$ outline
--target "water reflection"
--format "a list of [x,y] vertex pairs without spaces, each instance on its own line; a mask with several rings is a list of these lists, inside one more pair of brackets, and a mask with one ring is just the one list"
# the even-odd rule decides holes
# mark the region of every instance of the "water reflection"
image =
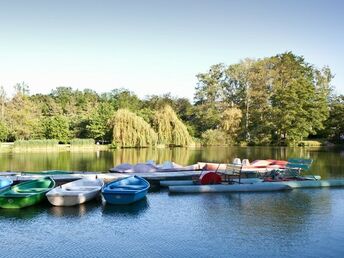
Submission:
[[100,202],[92,201],[93,202],[88,202],[80,205],[72,206],[52,206],[52,207],[48,209],[49,214],[50,214],[56,217],[81,217],[88,214],[93,212],[95,210],[100,207]]
[[[278,227],[280,231],[282,230],[286,233],[295,233],[295,231],[303,231],[308,224],[307,222],[311,220],[314,213],[321,214],[323,222],[329,219],[331,212],[331,197],[329,189],[319,190],[304,190],[294,189],[293,191],[280,193],[240,194],[231,195],[229,198],[230,205],[238,208],[238,213],[245,226],[254,227],[263,227],[267,230],[275,231],[272,229]],[[282,232],[275,232],[278,234]]]
[[36,206],[30,206],[25,208],[15,209],[1,209],[0,212],[0,218],[11,219],[28,220],[32,219],[40,215],[45,212],[45,208],[39,205],[34,205]]
[[143,214],[145,212],[149,209],[149,203],[146,197],[144,199],[129,205],[112,205],[104,203],[102,212],[104,216],[118,216],[120,215],[125,216],[136,217]]
[[246,158],[250,160],[261,159],[281,159],[285,160],[291,157],[309,158],[314,160],[310,173],[321,175],[323,178],[334,177],[344,177],[344,158],[342,149],[334,148],[297,148],[275,147],[237,147],[215,147],[193,148],[153,148],[131,149],[123,149],[111,151],[98,151],[74,152],[65,151],[59,152],[25,153],[0,153],[0,171],[34,171],[56,169],[78,171],[108,171],[108,169],[122,163],[133,163],[144,162],[148,160],[153,160],[159,163],[170,160],[183,165],[187,165],[195,163],[199,161],[220,162],[231,162],[235,157]]

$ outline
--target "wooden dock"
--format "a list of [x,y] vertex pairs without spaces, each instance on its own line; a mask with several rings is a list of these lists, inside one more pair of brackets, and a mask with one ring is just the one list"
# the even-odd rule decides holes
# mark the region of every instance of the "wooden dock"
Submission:
[[201,171],[181,171],[177,172],[161,172],[139,173],[110,173],[88,172],[75,172],[71,174],[58,174],[52,175],[36,174],[21,172],[0,172],[0,176],[4,176],[11,179],[15,182],[21,182],[40,178],[46,176],[53,178],[57,183],[61,183],[73,181],[78,179],[87,178],[95,178],[95,177],[103,179],[107,183],[116,180],[120,178],[136,175],[144,178],[149,181],[156,181],[165,180],[192,179],[192,177],[201,175]]

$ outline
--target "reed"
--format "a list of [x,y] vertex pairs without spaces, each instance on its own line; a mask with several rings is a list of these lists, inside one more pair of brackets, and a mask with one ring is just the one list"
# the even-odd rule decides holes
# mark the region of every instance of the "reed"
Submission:
[[46,140],[18,140],[14,142],[13,148],[18,149],[22,149],[41,148],[56,148],[58,145],[58,140],[44,139]]

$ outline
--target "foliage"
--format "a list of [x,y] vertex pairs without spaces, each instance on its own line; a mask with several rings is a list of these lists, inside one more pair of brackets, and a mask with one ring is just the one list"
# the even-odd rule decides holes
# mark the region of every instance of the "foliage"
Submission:
[[226,134],[225,136],[229,143],[230,142],[235,142],[236,138],[237,138],[237,134],[240,129],[241,120],[242,116],[242,113],[240,109],[234,107],[225,110],[222,116],[221,122],[220,123],[220,127]]
[[74,138],[76,139],[72,139],[70,142],[71,147],[80,147],[94,145],[95,143],[94,139],[84,139]]
[[138,116],[127,109],[119,109],[115,114],[112,119],[111,123],[113,127],[113,142],[114,146],[119,147],[145,147],[152,146],[156,145],[157,139],[157,135],[151,127],[143,118]]
[[187,129],[187,128],[177,116],[176,114],[170,106],[166,105],[155,113],[154,122],[154,127],[158,135],[158,143],[161,144],[171,145],[178,146],[187,146],[193,142],[191,137]]
[[202,144],[208,146],[216,146],[227,145],[228,143],[226,139],[227,139],[227,136],[225,132],[221,130],[217,129],[210,129],[202,133]]
[[0,141],[2,142],[6,140],[8,136],[8,132],[9,133],[7,128],[5,124],[1,121],[0,122]]
[[330,113],[328,118],[325,123],[326,126],[322,133],[323,135],[331,141],[337,143],[343,143],[344,141],[344,94],[333,99],[330,104]]
[[9,130],[10,135],[15,139],[27,140],[28,139],[42,138],[42,121],[41,112],[37,106],[32,103],[28,97],[18,92],[9,103],[7,103],[6,109],[5,120]]
[[320,96],[324,93],[318,91],[314,84],[314,71],[312,67],[304,61],[303,57],[299,57],[289,52],[281,55],[278,55],[272,59],[272,64],[274,71],[274,87],[271,100],[273,109],[272,115],[274,123],[275,136],[278,144],[284,140],[287,142],[294,143],[303,139],[312,133],[316,133],[315,128],[323,128],[323,123],[326,119],[328,115],[326,96]]
[[56,116],[46,117],[44,121],[44,136],[48,139],[55,139],[63,143],[67,143],[70,137],[69,122],[68,118],[65,117],[65,116],[60,115]]
[[99,104],[98,108],[94,111],[90,118],[89,124],[86,127],[88,131],[88,136],[92,138],[98,140],[111,142],[111,133],[112,131],[109,125],[110,118],[113,116],[114,110],[113,106],[109,103],[104,102]]
[[[58,87],[49,94],[41,94],[29,95],[29,87],[25,82],[16,84],[14,97],[6,99],[6,92],[0,86],[0,103],[1,107],[0,124],[0,140],[9,140],[55,139],[61,142],[67,142],[71,138],[91,138],[99,142],[111,142],[118,147],[138,147],[155,145],[157,142],[168,145],[188,146],[196,138],[206,144],[234,144],[243,142],[254,145],[271,144],[288,144],[295,145],[308,138],[322,137],[335,142],[343,142],[343,97],[333,95],[331,81],[333,76],[329,67],[317,68],[306,62],[304,58],[289,52],[261,59],[245,59],[232,65],[218,64],[212,65],[208,71],[195,75],[198,80],[193,104],[186,98],[173,97],[170,93],[159,95],[152,95],[141,99],[134,93],[125,89],[115,89],[101,95],[90,89],[74,90],[70,87]],[[151,127],[155,128],[156,134]]]
[[18,140],[14,142],[14,148],[54,148],[58,145],[58,141],[56,140]]
[[303,147],[319,147],[324,145],[325,144],[321,141],[308,140],[306,141],[300,141],[298,144],[298,146]]

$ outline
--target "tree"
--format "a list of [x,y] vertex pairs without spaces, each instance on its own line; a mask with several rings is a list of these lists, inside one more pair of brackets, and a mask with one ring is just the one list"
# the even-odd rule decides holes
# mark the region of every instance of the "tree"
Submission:
[[188,132],[187,128],[177,116],[176,114],[170,106],[166,105],[166,106],[159,110],[155,112],[154,123],[154,127],[157,133],[158,137],[158,143],[161,144],[171,145],[178,146],[186,146],[192,143],[193,141],[189,133]]
[[329,116],[325,123],[324,124],[326,125],[324,130],[323,135],[333,142],[338,143],[343,143],[344,141],[344,119],[343,121],[344,115],[344,95],[341,95],[336,97],[331,101],[330,106],[330,111]]
[[113,127],[113,144],[117,147],[145,147],[152,146],[156,145],[157,139],[157,135],[148,123],[144,121],[144,119],[138,116],[127,109],[120,109],[116,111],[110,123]]
[[314,84],[314,70],[312,66],[305,62],[303,57],[297,56],[290,52],[275,56],[270,61],[274,72],[273,79],[273,91],[271,100],[273,109],[272,115],[274,123],[275,135],[277,139],[277,143],[280,144],[284,141],[288,143],[295,143],[312,133],[316,133],[316,128],[322,128],[328,114],[327,102],[326,102],[322,92],[318,92]]
[[201,134],[203,135],[201,137],[202,141],[202,144],[208,146],[218,146],[227,145],[228,143],[227,138],[228,138],[226,134],[223,130],[217,129],[210,129]]
[[0,141],[2,142],[6,140],[8,136],[8,132],[9,134],[7,126],[5,125],[3,121],[0,121]]
[[136,111],[140,109],[142,105],[141,101],[137,96],[137,95],[130,91],[126,89],[115,89],[109,94],[103,95],[103,96],[106,100],[112,104],[115,109],[115,110],[122,109],[128,109],[132,111]]
[[227,142],[235,142],[237,139],[237,133],[239,132],[241,123],[242,113],[240,109],[234,107],[228,109],[224,111],[220,124],[220,128],[225,132],[225,136],[227,140]]
[[42,117],[41,112],[37,106],[32,102],[28,96],[24,95],[22,91],[18,91],[11,101],[7,103],[6,108],[6,113],[5,120],[9,130],[10,137],[14,140],[21,139],[19,140],[35,139],[43,137]]
[[60,115],[56,116],[46,117],[44,121],[44,136],[48,139],[55,139],[63,143],[67,143],[70,138],[69,122],[68,118],[62,115]]
[[113,116],[114,110],[113,106],[109,103],[105,102],[99,104],[98,108],[94,111],[90,118],[90,121],[86,128],[87,128],[89,137],[93,138],[93,139],[105,141],[110,141],[111,139],[111,128],[109,128],[109,122],[111,117]]

